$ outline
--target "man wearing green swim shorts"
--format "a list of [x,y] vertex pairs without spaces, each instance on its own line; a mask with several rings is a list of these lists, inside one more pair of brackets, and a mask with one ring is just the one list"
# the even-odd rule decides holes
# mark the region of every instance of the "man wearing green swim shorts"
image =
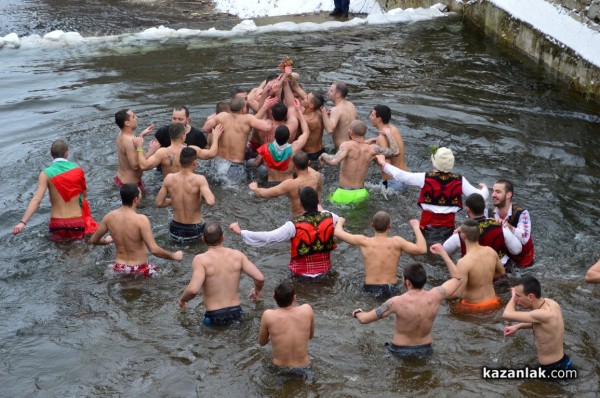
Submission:
[[376,155],[381,154],[388,158],[399,155],[399,149],[394,137],[388,129],[385,133],[391,148],[383,148],[374,144],[368,144],[364,141],[367,130],[365,123],[359,120],[354,120],[350,125],[349,135],[350,141],[344,141],[340,146],[338,151],[335,155],[323,154],[319,157],[320,164],[327,164],[335,166],[340,164],[339,183],[339,187],[330,195],[329,200],[337,204],[356,205],[368,200],[369,195],[364,186],[365,179],[367,174],[369,165]]

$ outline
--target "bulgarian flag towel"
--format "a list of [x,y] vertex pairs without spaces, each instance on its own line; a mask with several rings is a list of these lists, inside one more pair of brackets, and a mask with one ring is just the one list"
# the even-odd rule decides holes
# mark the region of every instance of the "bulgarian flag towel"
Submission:
[[279,146],[276,141],[274,141],[268,144],[264,144],[258,148],[257,152],[261,155],[267,167],[273,169],[280,171],[284,171],[287,170],[292,156],[292,147],[289,143]]
[[98,224],[92,217],[88,202],[82,193],[87,189],[84,173],[81,167],[69,161],[62,159],[55,159],[51,166],[45,169],[44,172],[50,179],[65,202],[69,201],[78,194],[80,198],[80,204],[85,225],[85,233],[90,234],[96,231]]

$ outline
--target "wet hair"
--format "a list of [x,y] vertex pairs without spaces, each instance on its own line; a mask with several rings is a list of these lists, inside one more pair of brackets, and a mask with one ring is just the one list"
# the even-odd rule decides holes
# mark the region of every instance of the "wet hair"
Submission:
[[284,121],[287,115],[288,109],[286,105],[282,102],[278,102],[271,110],[272,115],[274,120],[280,122]]
[[461,224],[460,230],[464,233],[467,240],[471,242],[477,242],[479,238],[480,234],[480,230],[479,225],[477,221],[471,219],[467,219]]
[[522,285],[523,287],[523,291],[526,295],[533,294],[537,298],[541,298],[541,285],[539,281],[534,277],[530,275],[526,275],[516,280],[515,286]]
[[309,164],[309,160],[308,156],[305,152],[301,151],[298,151],[297,153],[293,155],[292,160],[293,163],[296,168],[296,169],[305,170],[308,168]]
[[135,198],[139,197],[140,191],[138,185],[135,183],[125,183],[120,189],[120,194],[123,205],[131,207]]
[[197,154],[195,150],[193,148],[189,147],[184,147],[181,152],[180,155],[180,163],[182,167],[186,167],[192,164],[197,158]]
[[174,123],[169,126],[169,136],[171,140],[173,140],[182,137],[185,133],[185,125],[182,123]]
[[351,130],[355,135],[364,137],[366,135],[367,129],[365,123],[360,120],[355,120],[351,122],[350,127]]
[[275,130],[275,139],[278,145],[284,145],[288,140],[290,135],[289,128],[285,125],[280,125],[282,126],[278,126]]
[[247,93],[248,91],[248,90],[240,86],[236,86],[232,88],[229,93],[231,99],[233,99],[238,94],[243,93]]
[[241,112],[246,104],[246,101],[242,98],[237,97],[230,100],[230,108],[231,112],[236,113],[237,113]]
[[56,140],[52,143],[50,151],[52,158],[64,158],[68,149],[68,144],[63,140]]
[[409,280],[414,288],[418,289],[422,289],[425,284],[427,280],[426,272],[424,266],[420,263],[411,263],[404,267],[403,275],[404,279]]
[[310,101],[314,106],[316,110],[320,108],[324,105],[325,101],[323,94],[321,91],[315,91],[311,92],[312,96],[313,96]]
[[391,118],[391,110],[388,106],[384,105],[375,105],[373,109],[375,112],[375,116],[381,118],[384,124],[388,124]]
[[302,187],[299,192],[299,196],[301,204],[305,211],[318,211],[318,204],[319,204],[317,191],[313,187],[308,186]]
[[278,78],[280,76],[277,74],[271,74],[267,76],[265,80],[266,80],[266,84],[267,83]]
[[227,101],[220,101],[216,104],[215,113],[218,114],[222,112],[230,112],[230,103]]
[[220,243],[223,236],[223,232],[221,227],[219,224],[212,222],[206,224],[203,235],[203,239],[205,243],[209,246],[215,246]]
[[188,118],[189,118],[189,108],[187,106],[181,105],[183,106],[178,106],[174,108],[174,111],[179,112],[183,110],[184,112],[185,110],[185,117]]
[[129,121],[130,115],[127,113],[131,110],[127,108],[119,111],[115,113],[115,122],[120,129],[123,129],[126,121]]
[[275,289],[274,294],[274,298],[276,302],[279,307],[287,307],[291,305],[293,301],[295,293],[295,289],[291,282],[287,279],[280,282]]
[[482,195],[478,193],[473,193],[466,198],[465,204],[471,211],[473,214],[473,216],[480,216],[484,214],[486,204],[484,199]]
[[511,181],[509,180],[502,179],[495,182],[498,184],[504,184],[505,190],[505,194],[510,192],[511,193],[514,195],[514,187]]
[[336,92],[338,92],[340,93],[342,98],[344,98],[347,96],[348,92],[348,87],[346,83],[339,81],[335,81],[334,84],[336,88]]
[[373,216],[372,220],[373,228],[374,228],[376,232],[384,232],[389,228],[391,221],[390,217],[388,213],[384,211],[379,211]]

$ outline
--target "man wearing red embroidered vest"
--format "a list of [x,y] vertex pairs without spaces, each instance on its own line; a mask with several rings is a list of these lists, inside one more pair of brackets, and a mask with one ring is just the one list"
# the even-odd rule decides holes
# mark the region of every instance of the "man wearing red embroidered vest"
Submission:
[[98,225],[92,217],[86,198],[87,192],[87,186],[83,170],[77,165],[67,160],[68,154],[68,144],[62,140],[55,140],[51,147],[51,155],[54,159],[52,165],[40,173],[36,191],[19,223],[12,230],[14,234],[20,233],[26,224],[39,207],[46,191],[49,191],[51,206],[51,218],[49,224],[49,229],[52,239],[56,240],[77,239],[83,239],[85,234],[91,234],[97,229]]
[[418,202],[422,209],[420,225],[429,247],[434,243],[442,243],[450,237],[454,230],[456,213],[462,209],[462,195],[468,196],[473,193],[480,193],[486,201],[489,196],[486,184],[480,183],[478,190],[470,184],[465,177],[451,172],[454,165],[454,155],[450,149],[442,147],[436,149],[431,156],[433,170],[426,173],[414,173],[404,171],[385,162],[385,158],[379,155],[375,157],[377,163],[382,167],[382,171],[390,175],[395,179],[408,185],[421,187],[421,191]]
[[[522,249],[522,246],[519,240],[512,234],[510,230],[499,221],[485,217],[485,202],[482,196],[478,192],[468,196],[465,202],[466,211],[469,218],[478,222],[480,228],[479,245],[492,247],[497,253],[503,264],[506,264],[510,256],[518,256]],[[461,251],[461,256],[465,256],[466,252],[466,244],[460,237],[460,233],[456,233],[444,242],[443,246],[446,251],[451,254],[459,250]]]
[[338,216],[332,213],[318,210],[318,194],[314,188],[307,186],[300,190],[300,201],[305,211],[301,216],[297,217],[274,230],[265,232],[255,232],[241,229],[237,222],[230,225],[231,231],[241,235],[245,243],[257,247],[261,247],[271,243],[276,243],[289,240],[291,244],[291,257],[289,268],[293,274],[314,277],[327,273],[331,269],[330,253],[336,246],[334,240],[334,230]]
[[531,219],[528,211],[511,202],[515,191],[513,185],[509,180],[499,180],[493,185],[492,200],[494,207],[494,216],[496,220],[501,220],[510,230],[521,243],[523,248],[520,254],[515,256],[510,256],[512,260],[517,267],[528,267],[532,265],[534,260],[534,248],[531,233]]

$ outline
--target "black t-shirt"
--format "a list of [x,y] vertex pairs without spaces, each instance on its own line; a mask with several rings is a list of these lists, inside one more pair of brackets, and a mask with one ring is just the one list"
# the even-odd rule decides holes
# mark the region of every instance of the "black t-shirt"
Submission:
[[[192,126],[190,130],[187,134],[185,142],[188,145],[194,145],[204,149],[207,145],[207,141],[205,136],[203,132]],[[162,147],[167,147],[171,145],[171,140],[169,134],[169,129],[170,125],[159,128],[155,133],[155,137]]]

